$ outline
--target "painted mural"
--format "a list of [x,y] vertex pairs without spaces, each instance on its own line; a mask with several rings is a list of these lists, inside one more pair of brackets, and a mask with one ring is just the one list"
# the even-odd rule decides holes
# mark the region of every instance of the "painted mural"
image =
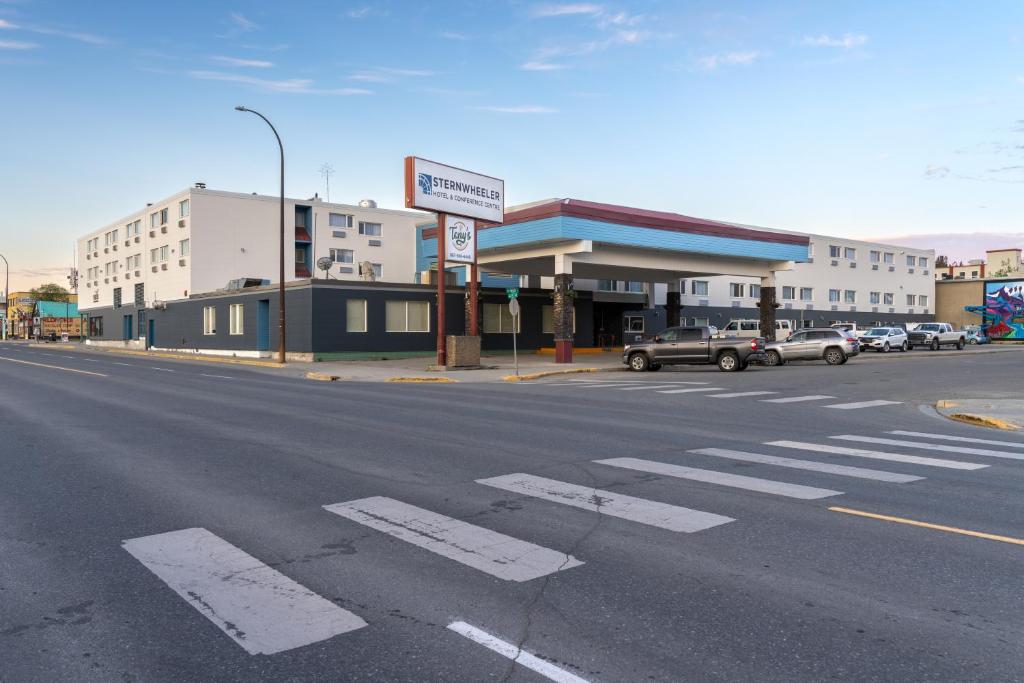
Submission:
[[972,311],[980,314],[983,319],[983,325],[991,339],[1024,340],[1024,281],[1014,281],[1010,282],[987,282],[985,286],[985,298],[984,305],[980,307],[967,307]]

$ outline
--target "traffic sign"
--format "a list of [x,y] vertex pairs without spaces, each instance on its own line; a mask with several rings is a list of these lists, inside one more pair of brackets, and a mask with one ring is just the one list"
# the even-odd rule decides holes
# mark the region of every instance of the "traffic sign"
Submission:
[[519,288],[506,288],[507,295],[510,300],[514,300],[518,298],[519,294]]
[[520,312],[520,306],[517,299],[514,298],[509,301],[509,310],[510,314],[514,317],[518,316]]

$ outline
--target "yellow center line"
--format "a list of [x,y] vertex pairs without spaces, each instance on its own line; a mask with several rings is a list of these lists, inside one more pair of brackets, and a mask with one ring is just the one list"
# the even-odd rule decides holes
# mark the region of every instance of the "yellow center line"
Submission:
[[1024,545],[1024,539],[1010,537],[969,530],[892,516],[867,512],[841,507],[828,507],[830,511],[837,512],[874,519],[899,523],[935,530],[942,531],[1018,545]]
[[106,374],[75,369],[59,366],[33,362],[21,360],[0,356],[0,360],[4,360],[12,362],[25,364],[35,366],[61,370],[81,374],[103,377],[107,377]]

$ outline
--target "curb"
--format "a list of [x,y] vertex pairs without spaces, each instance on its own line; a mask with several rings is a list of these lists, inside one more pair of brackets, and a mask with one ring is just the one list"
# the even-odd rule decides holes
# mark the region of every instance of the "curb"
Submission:
[[940,409],[948,409],[957,407],[957,401],[941,400],[934,405],[940,415],[952,420],[972,425],[1008,431],[1017,431],[1022,428],[1018,425],[1002,419],[989,416],[969,413],[943,413]]
[[323,373],[312,372],[308,372],[303,376],[307,379],[317,381],[326,381],[330,382],[337,381],[341,378],[336,375],[331,375]]
[[506,382],[518,382],[529,381],[546,377],[563,375],[585,373],[605,372],[614,371],[621,371],[621,368],[600,368],[590,367],[588,368],[577,368],[564,370],[546,371],[534,373],[526,375],[507,375],[501,379]]
[[275,368],[281,368],[285,366],[277,362],[234,358],[224,358],[212,356],[204,356],[200,355],[137,351],[125,349],[75,348],[65,348],[65,350],[81,353],[115,354],[141,357],[196,361],[205,362]]
[[457,383],[457,380],[447,377],[391,377],[386,380],[387,382],[404,383]]

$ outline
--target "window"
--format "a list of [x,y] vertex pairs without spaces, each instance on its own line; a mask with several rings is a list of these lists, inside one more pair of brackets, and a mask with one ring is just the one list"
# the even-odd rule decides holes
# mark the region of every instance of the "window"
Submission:
[[243,304],[239,303],[240,304],[231,304],[229,307],[229,335],[243,335]]
[[918,300],[918,304],[923,307],[927,306],[928,304],[928,296],[926,295],[919,295]]
[[802,287],[800,290],[800,300],[802,301],[809,302],[813,300],[813,288]]
[[691,292],[693,295],[704,296],[708,296],[709,286],[709,281],[704,281],[695,280],[691,282]]
[[892,306],[894,302],[894,293],[884,293],[883,298],[883,304]]
[[844,290],[844,302],[847,303],[852,304],[856,303],[856,290]]
[[856,260],[856,248],[845,247],[844,250],[844,258],[850,260]]
[[881,297],[881,292],[869,292],[869,300],[871,304],[879,304]]
[[305,264],[306,260],[306,248],[297,246],[295,248],[295,264]]
[[694,318],[690,319],[690,323],[695,326],[701,326],[705,327],[709,325],[709,319],[705,317],[706,318]]
[[86,251],[92,252],[98,250],[98,245],[99,237],[88,240],[87,243]]
[[367,301],[364,299],[350,299],[346,301],[346,331],[352,333],[363,333],[367,331]]
[[117,261],[112,262],[105,263],[105,275],[110,276],[116,274]]
[[609,280],[603,279],[605,280],[597,280],[597,291],[616,291],[617,281]]
[[157,263],[159,260],[159,248],[153,248],[150,252],[151,259],[151,263]]
[[880,262],[881,258],[881,252],[876,250],[869,251],[869,258],[872,263],[876,263]]
[[126,237],[129,238],[139,235],[141,231],[141,220],[137,220],[133,222],[126,225]]
[[840,300],[840,296],[841,292],[837,289],[829,289],[829,302],[834,303],[838,303]]
[[386,301],[386,332],[429,332],[429,303],[420,301]]
[[752,284],[750,287],[750,297],[755,299],[759,299],[761,295],[761,286]]
[[[553,317],[554,305],[544,305],[542,308],[542,334],[553,334],[554,332]],[[576,329],[576,311],[574,306],[573,311],[573,324],[572,331],[575,335]]]
[[[974,270],[976,271],[971,271],[971,278],[975,280],[978,276],[978,271]],[[949,279],[948,277],[948,273],[944,274],[943,275],[943,279]]]
[[168,260],[169,256],[169,245],[164,245],[159,248],[160,259],[162,262]]
[[[483,333],[511,333],[513,330],[513,317],[510,312],[506,303],[499,304],[483,304]],[[516,317],[516,326],[515,332],[519,333],[521,325],[521,315]]]
[[179,201],[179,218],[185,218],[189,216],[190,210],[190,204],[188,199]]
[[928,259],[925,257],[919,257],[918,260],[918,266],[921,268],[927,268],[928,266]]
[[359,234],[370,236],[382,236],[382,227],[380,223],[364,222],[360,221],[359,224]]
[[157,248],[151,249],[151,263],[160,263],[166,261],[169,256],[169,245],[164,245]]
[[105,233],[104,238],[104,242],[105,246],[109,246],[113,245],[117,243],[119,238],[119,231],[115,229],[115,230]]
[[624,316],[624,330],[630,332],[637,332],[641,333],[644,332],[644,318],[641,316]]
[[782,286],[782,300],[795,300],[795,287],[791,286]]
[[190,239],[185,239],[180,241],[179,242],[179,257],[182,258],[190,255]]
[[209,306],[204,308],[203,317],[203,335],[216,335],[216,310],[214,306]]
[[906,256],[906,263],[908,267],[914,267],[916,263],[916,257],[912,256]]
[[831,258],[835,259],[840,258],[841,254],[841,247],[834,245],[830,245],[829,250]]
[[160,223],[161,225],[165,225],[168,220],[168,209],[164,208],[159,211]]
[[353,224],[353,216],[344,214],[330,213],[329,216],[329,223],[330,227],[341,228],[351,228]]
[[103,337],[103,317],[89,317],[89,337]]
[[759,331],[759,322],[751,320],[740,321],[740,330],[745,331]]
[[155,228],[159,226],[159,219],[160,215],[159,212],[155,212],[150,215],[150,227]]
[[350,264],[354,262],[354,254],[353,250],[347,249],[332,249],[329,250],[331,260],[336,263],[346,263]]
[[744,295],[744,290],[745,288],[743,283],[730,283],[730,296],[734,298],[742,298]]
[[[378,263],[370,263],[375,280],[380,280],[382,277],[382,265]],[[363,275],[363,266],[361,263],[359,266],[359,275]]]
[[122,305],[122,289],[119,287],[113,289],[113,308],[120,308]]
[[890,252],[885,252],[883,255],[883,259],[884,263],[889,264],[894,264],[894,253]]
[[912,294],[907,294],[906,297],[907,306],[915,306],[916,304],[916,295]]

